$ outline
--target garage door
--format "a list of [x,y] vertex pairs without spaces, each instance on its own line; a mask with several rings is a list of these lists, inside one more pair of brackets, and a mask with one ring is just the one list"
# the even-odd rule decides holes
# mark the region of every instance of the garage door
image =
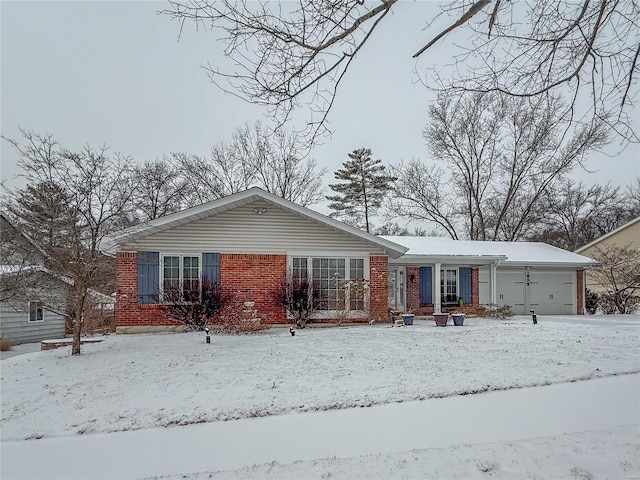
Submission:
[[525,283],[526,275],[524,270],[520,271],[500,271],[498,270],[496,274],[497,278],[496,301],[498,305],[510,305],[514,314],[519,315],[528,313],[528,310],[525,311],[526,305],[525,290]]
[[575,299],[574,272],[539,272],[531,271],[529,279],[529,298],[530,308],[541,314],[575,314]]
[[576,306],[575,273],[571,271],[557,272],[552,271],[520,270],[497,270],[497,304],[502,305],[511,305],[513,313],[517,315],[528,314],[532,309],[538,314],[576,314]]

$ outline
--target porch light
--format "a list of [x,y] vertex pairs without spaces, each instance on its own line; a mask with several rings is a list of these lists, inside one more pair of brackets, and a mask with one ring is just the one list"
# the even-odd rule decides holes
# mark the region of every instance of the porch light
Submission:
[[267,210],[266,208],[262,207],[256,207],[255,209],[254,207],[254,212],[258,215],[263,215]]

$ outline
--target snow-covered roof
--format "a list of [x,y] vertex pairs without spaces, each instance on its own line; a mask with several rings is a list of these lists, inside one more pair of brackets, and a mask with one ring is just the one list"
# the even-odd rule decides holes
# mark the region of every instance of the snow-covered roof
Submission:
[[420,259],[426,257],[448,261],[467,261],[471,263],[488,263],[497,262],[501,264],[519,266],[537,265],[591,267],[597,263],[590,258],[540,242],[473,241],[457,240],[441,237],[399,236],[386,236],[382,238],[400,244],[410,249],[400,260]]

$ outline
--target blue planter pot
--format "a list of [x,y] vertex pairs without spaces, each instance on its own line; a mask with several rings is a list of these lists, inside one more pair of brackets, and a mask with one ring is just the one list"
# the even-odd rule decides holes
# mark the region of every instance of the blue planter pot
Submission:
[[413,325],[413,323],[415,315],[413,314],[403,314],[402,317],[405,326],[406,325]]
[[453,321],[455,326],[463,326],[464,316],[464,314],[452,314]]

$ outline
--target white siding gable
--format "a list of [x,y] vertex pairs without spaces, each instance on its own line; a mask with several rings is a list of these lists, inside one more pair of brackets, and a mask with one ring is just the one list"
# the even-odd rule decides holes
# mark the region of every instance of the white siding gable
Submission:
[[[145,250],[188,253],[211,251],[223,253],[276,254],[285,254],[290,251],[314,251],[347,253],[366,251],[374,255],[385,255],[384,249],[379,246],[303,216],[269,203],[258,201],[201,219],[140,238],[122,245],[121,250],[138,251]],[[261,214],[256,213],[256,209],[267,209]]]

